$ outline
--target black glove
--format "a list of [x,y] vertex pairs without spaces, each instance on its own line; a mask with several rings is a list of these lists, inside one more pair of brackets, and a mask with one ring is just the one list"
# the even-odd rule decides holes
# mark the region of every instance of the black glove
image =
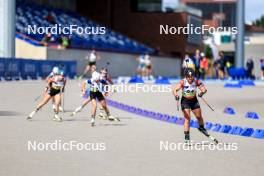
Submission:
[[199,98],[200,96],[200,98],[206,93],[204,92],[200,92],[198,95]]
[[180,99],[179,95],[176,95],[175,98],[176,102],[177,101]]

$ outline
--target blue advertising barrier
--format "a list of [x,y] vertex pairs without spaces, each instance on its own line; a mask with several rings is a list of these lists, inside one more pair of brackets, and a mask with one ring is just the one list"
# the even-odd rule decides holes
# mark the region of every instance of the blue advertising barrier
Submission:
[[2,77],[6,80],[19,80],[20,78],[24,80],[28,79],[28,78],[32,79],[36,79],[40,77],[44,78],[45,77],[51,72],[53,67],[56,66],[63,65],[63,68],[65,76],[73,79],[76,76],[77,72],[76,73],[77,67],[77,62],[72,60],[68,61],[48,60],[38,60],[28,59],[0,58],[0,81]]
[[52,61],[41,61],[36,64],[38,64],[39,76],[42,77],[42,78],[47,76],[51,72],[53,67],[58,64],[56,64],[56,60],[55,62],[53,61]]
[[21,75],[20,75],[23,80],[28,79],[29,76],[32,79],[37,79],[37,74],[38,66],[37,62],[36,62],[33,60],[21,60],[20,63],[20,70]]
[[19,60],[15,59],[10,59],[7,61],[5,61],[5,71],[4,76],[6,80],[19,80],[20,72],[20,64]]
[[2,76],[3,78],[5,75],[5,69],[6,71],[5,67],[6,68],[5,64],[6,66],[5,61],[5,60],[1,58],[0,59],[0,80]]
[[74,78],[77,74],[77,62],[75,61],[68,61],[67,64],[68,71],[67,74],[68,72],[68,77],[72,78],[70,79],[74,79]]

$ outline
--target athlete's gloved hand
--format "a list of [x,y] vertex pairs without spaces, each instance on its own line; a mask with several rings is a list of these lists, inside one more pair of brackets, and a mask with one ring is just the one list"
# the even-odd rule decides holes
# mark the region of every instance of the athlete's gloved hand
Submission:
[[179,95],[175,95],[175,100],[178,101],[179,101],[180,98]]
[[200,92],[198,95],[198,97],[202,97],[205,93],[206,92]]

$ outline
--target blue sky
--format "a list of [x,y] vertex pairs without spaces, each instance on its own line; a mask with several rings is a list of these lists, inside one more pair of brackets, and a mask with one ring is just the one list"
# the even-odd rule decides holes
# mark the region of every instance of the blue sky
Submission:
[[246,1],[245,4],[245,10],[246,12],[245,17],[246,22],[250,22],[253,21],[258,18],[262,15],[264,15],[264,0],[244,0]]

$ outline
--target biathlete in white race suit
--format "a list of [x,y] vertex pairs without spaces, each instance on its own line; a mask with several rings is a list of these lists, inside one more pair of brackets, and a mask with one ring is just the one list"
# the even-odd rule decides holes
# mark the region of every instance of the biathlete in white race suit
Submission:
[[[48,75],[46,79],[45,79],[47,83],[48,83],[48,82],[55,74],[56,73],[61,72],[59,73],[64,74],[64,72],[62,68],[63,68],[63,65],[58,66],[60,67],[55,66],[54,68],[53,66],[52,72]],[[55,100],[53,96],[52,98],[52,107],[54,111],[55,109]],[[64,110],[62,106],[61,105],[61,101],[59,105],[59,110],[60,112],[64,112]],[[63,99],[64,93],[64,89],[63,92],[61,94],[61,99]]]
[[146,64],[145,61],[145,56],[144,55],[140,55],[137,59],[139,65],[138,66],[137,71],[137,75],[141,77],[144,77],[145,75]]
[[152,76],[152,65],[150,55],[146,54],[144,57],[145,63],[145,72],[144,70],[145,73],[144,74],[146,78],[150,80],[151,80],[155,78]]
[[[76,108],[74,112],[71,113],[71,116],[75,115],[76,113],[81,111],[84,107],[86,105],[90,102],[92,102],[92,113],[91,117],[92,117],[91,121],[91,125],[94,126],[95,120],[96,110],[97,106],[96,99],[100,102],[101,106],[101,111],[99,117],[101,117],[100,116],[106,120],[116,121],[120,121],[118,118],[111,116],[109,110],[106,105],[105,97],[103,96],[107,96],[107,92],[103,90],[105,85],[112,83],[112,81],[108,81],[107,79],[103,79],[104,77],[105,72],[102,71],[108,71],[104,69],[102,70],[101,70],[103,74],[100,75],[96,70],[96,66],[94,64],[91,68],[92,74],[92,78],[85,81],[85,82],[82,87],[82,93],[84,98],[86,98],[80,107]],[[106,114],[105,116],[101,114],[102,113],[103,110]]]
[[177,91],[182,90],[181,104],[181,108],[185,119],[184,124],[185,143],[190,143],[190,121],[191,117],[190,112],[192,111],[196,118],[197,118],[199,125],[198,130],[206,136],[208,137],[217,145],[218,141],[210,135],[204,127],[204,121],[202,115],[200,106],[198,100],[196,96],[196,91],[197,87],[200,91],[200,92],[197,97],[202,97],[207,91],[203,83],[199,80],[194,78],[194,70],[187,68],[184,73],[185,77],[185,78],[180,81],[176,86],[173,91],[176,100],[179,101],[180,98]]
[[31,112],[27,118],[27,120],[31,120],[36,113],[37,112],[47,103],[50,102],[48,101],[54,97],[55,103],[55,107],[54,111],[55,113],[53,119],[55,121],[61,122],[63,120],[58,116],[59,112],[59,105],[61,101],[61,97],[62,93],[65,88],[66,83],[66,79],[63,75],[63,72],[60,72],[58,69],[58,72],[53,72],[53,76],[48,79],[48,84],[47,91],[43,99],[37,106],[35,110]]
[[186,68],[187,70],[189,68],[195,71],[195,65],[193,61],[189,56],[190,55],[186,54],[184,59],[183,62],[182,67],[184,72]]
[[86,65],[84,72],[79,78],[80,79],[88,73],[86,72],[89,72],[90,71],[92,66],[95,65],[96,67],[96,63],[98,59],[99,60],[101,59],[100,55],[96,52],[97,51],[93,49],[90,54],[90,55],[85,58],[89,60],[89,62],[87,66]]

